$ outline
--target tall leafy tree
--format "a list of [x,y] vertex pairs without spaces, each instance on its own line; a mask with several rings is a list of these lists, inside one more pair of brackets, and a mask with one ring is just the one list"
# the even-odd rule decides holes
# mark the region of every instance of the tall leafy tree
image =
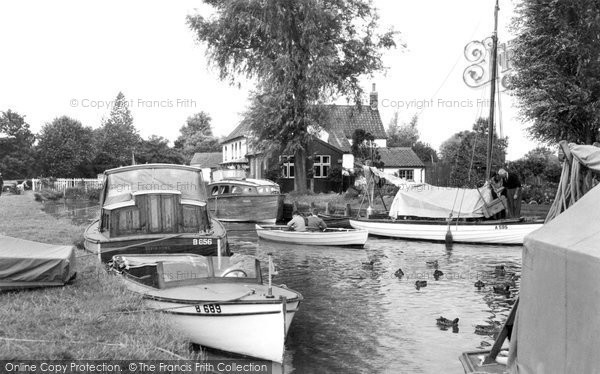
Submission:
[[94,171],[92,167],[92,162],[94,155],[92,151],[93,147],[93,131],[91,127],[85,127],[78,121],[64,116],[55,119],[50,123],[46,124],[41,130],[38,136],[37,153],[42,175],[68,178],[85,177],[89,177],[94,175]]
[[[486,178],[485,174],[487,146],[487,127],[488,120],[480,117],[473,126],[473,130],[460,132],[453,135],[440,146],[440,155],[441,161],[451,166],[450,179],[450,185],[458,187],[471,187],[480,186]],[[505,161],[507,142],[506,138],[500,139],[494,134],[494,139],[492,153],[492,169],[497,170],[503,165]]]
[[596,0],[523,0],[517,8],[517,15],[513,23],[518,36],[514,41],[512,59],[512,64],[517,74],[511,79],[512,91],[519,100],[521,114],[532,123],[528,130],[532,137],[543,142],[554,144],[561,140],[590,144],[599,139],[600,118],[600,3]]
[[330,99],[332,95],[353,96],[357,102],[362,92],[359,81],[360,76],[382,69],[381,49],[395,46],[392,30],[382,34],[377,33],[377,14],[367,0],[309,0],[287,1],[209,0],[204,0],[217,11],[214,17],[207,19],[199,15],[188,16],[188,23],[200,40],[208,45],[209,60],[220,70],[220,78],[234,81],[237,76],[258,80],[257,90],[253,95],[249,117],[259,142],[267,140],[275,148],[283,147],[285,153],[293,153],[295,161],[295,191],[306,192],[306,147],[312,136],[311,128],[319,127],[319,117],[314,104]]
[[146,140],[141,141],[135,153],[135,159],[136,163],[160,163],[183,164],[184,159],[181,153],[176,149],[169,146],[169,141],[162,137],[153,135]]
[[107,169],[131,164],[134,152],[140,141],[140,137],[137,130],[133,124],[133,120],[123,93],[119,92],[114,102],[109,118],[105,120],[102,126],[95,133],[95,147],[97,151],[94,163],[96,168],[96,172],[102,172]]
[[188,117],[185,125],[180,128],[180,135],[174,143],[175,148],[181,151],[181,152],[188,163],[196,152],[217,152],[222,151],[218,137],[214,136],[211,124],[211,118],[206,112],[201,112]]
[[35,140],[35,136],[30,130],[30,125],[25,121],[25,117],[10,110],[0,113],[0,171],[5,179],[17,179],[31,177],[35,170],[35,165],[33,144]]
[[387,146],[390,147],[411,147],[412,149],[423,162],[438,162],[438,157],[437,152],[427,143],[421,141],[419,132],[417,128],[418,120],[418,116],[414,114],[409,123],[405,123],[401,125],[398,124],[398,112],[395,112],[388,126],[387,135],[388,135]]

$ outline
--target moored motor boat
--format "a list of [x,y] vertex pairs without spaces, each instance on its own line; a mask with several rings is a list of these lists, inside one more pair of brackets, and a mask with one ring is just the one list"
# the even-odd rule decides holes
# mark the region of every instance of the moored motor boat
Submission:
[[209,198],[209,207],[212,214],[218,219],[225,222],[251,222],[274,223],[283,213],[283,202],[285,195],[281,194],[279,185],[269,180],[240,178],[242,179],[231,178],[224,179],[208,184]]
[[328,228],[324,231],[289,231],[287,226],[283,225],[256,225],[257,234],[259,238],[269,240],[293,244],[329,246],[364,246],[368,237],[368,232],[365,230],[356,229]]
[[128,166],[105,171],[103,186],[100,199],[101,210],[99,219],[91,224],[84,232],[84,246],[89,252],[97,253],[103,262],[108,262],[113,255],[129,253],[190,253],[205,255],[228,254],[226,231],[222,224],[211,216],[207,208],[207,199],[201,169],[184,165],[166,164],[145,164]]
[[114,256],[111,265],[112,270],[122,275],[128,289],[142,295],[148,307],[167,314],[174,327],[178,329],[191,341],[200,345],[234,353],[282,363],[286,334],[302,299],[302,294],[284,287],[271,286],[269,277],[269,284],[263,284],[259,261],[252,256],[236,255],[230,257],[187,255],[126,255]]

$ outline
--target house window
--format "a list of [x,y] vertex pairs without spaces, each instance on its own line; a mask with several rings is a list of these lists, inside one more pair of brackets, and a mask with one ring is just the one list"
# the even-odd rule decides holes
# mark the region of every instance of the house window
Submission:
[[294,166],[294,162],[293,156],[287,155],[283,155],[285,156],[280,156],[280,161],[283,161],[282,165],[281,174],[283,178],[294,178],[295,174]]
[[314,172],[314,178],[326,178],[329,174],[330,166],[330,155],[315,155],[313,164]]
[[228,147],[226,146],[224,146],[224,161],[227,161],[228,157],[227,158],[228,154],[227,156]]
[[398,177],[403,178],[404,178],[407,180],[414,180],[414,170],[412,169],[399,169],[398,172]]

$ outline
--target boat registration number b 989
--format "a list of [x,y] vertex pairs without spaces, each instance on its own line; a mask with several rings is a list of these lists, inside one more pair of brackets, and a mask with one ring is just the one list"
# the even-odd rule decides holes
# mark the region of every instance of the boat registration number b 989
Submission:
[[213,238],[209,238],[207,239],[193,239],[193,245],[211,245],[213,244],[212,239]]
[[196,305],[195,308],[198,313],[203,313],[210,314],[221,313],[221,308],[219,304],[205,304],[203,305]]

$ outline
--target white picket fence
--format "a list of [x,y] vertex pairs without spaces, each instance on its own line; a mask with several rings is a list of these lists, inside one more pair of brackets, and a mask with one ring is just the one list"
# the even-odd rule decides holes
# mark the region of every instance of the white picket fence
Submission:
[[32,179],[32,191],[38,191],[44,188],[48,188],[57,191],[64,191],[68,188],[77,187],[83,187],[87,190],[88,189],[94,189],[101,188],[103,183],[103,178],[58,178],[50,180],[46,180],[46,186],[41,179]]

